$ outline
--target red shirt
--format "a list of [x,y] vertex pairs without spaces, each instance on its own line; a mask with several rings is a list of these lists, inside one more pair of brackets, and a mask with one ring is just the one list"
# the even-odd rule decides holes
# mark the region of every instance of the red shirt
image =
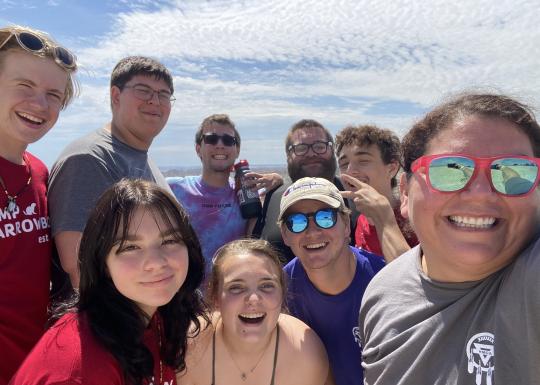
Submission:
[[[89,385],[124,385],[125,383],[122,370],[116,358],[107,350],[96,339],[90,329],[87,318],[83,314],[71,313],[65,315],[53,326],[47,331],[29,355],[11,381],[10,385],[80,384]],[[158,317],[154,316],[143,336],[143,341],[152,353],[154,361],[154,377],[147,385],[159,385],[161,374],[163,378],[163,384],[172,385],[176,383],[174,370],[160,361],[157,323]]]
[[[375,226],[370,224],[364,215],[359,215],[357,222],[355,233],[355,245],[359,248],[366,250],[378,255],[383,256],[382,249],[380,244]],[[395,218],[400,229],[410,247],[416,246],[418,243],[415,233],[410,228],[406,219],[401,216],[400,209],[396,208],[394,211]]]
[[[29,153],[24,153],[28,165],[18,165],[0,157],[0,175],[10,195],[18,195],[16,202],[17,206],[11,214],[6,208],[8,199],[0,185],[0,385],[5,385],[44,332],[47,315],[52,247],[46,197],[46,190],[48,173],[45,165]],[[30,184],[25,188],[29,177],[28,166],[32,177]]]

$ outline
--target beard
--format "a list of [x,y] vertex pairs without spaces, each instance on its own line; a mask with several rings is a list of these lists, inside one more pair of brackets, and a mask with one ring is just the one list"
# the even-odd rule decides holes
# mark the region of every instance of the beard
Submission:
[[289,176],[293,182],[304,177],[317,177],[326,179],[332,182],[335,176],[337,166],[335,157],[331,157],[329,160],[321,157],[300,159],[296,162],[289,161],[287,167]]

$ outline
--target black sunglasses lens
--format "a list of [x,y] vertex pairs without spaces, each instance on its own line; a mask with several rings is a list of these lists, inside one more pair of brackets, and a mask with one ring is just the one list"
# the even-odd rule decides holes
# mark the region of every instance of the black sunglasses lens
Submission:
[[36,52],[41,50],[44,48],[44,44],[42,40],[34,34],[23,32],[18,35],[18,39],[21,44],[27,49],[31,51],[36,51]]
[[289,215],[286,219],[286,225],[289,230],[294,233],[300,233],[306,229],[308,225],[308,218],[305,214],[299,213]]
[[227,146],[233,146],[236,144],[236,140],[235,137],[227,134],[224,134],[221,138],[224,145]]
[[59,60],[66,66],[69,67],[73,66],[74,62],[74,58],[72,54],[64,48],[60,47],[55,47],[56,58]]
[[215,145],[217,144],[219,140],[219,136],[216,134],[207,134],[203,136],[203,140],[205,144],[211,145]]

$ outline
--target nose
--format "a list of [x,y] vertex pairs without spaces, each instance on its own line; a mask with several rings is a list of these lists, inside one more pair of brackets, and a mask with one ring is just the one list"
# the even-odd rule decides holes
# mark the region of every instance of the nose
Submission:
[[497,194],[491,184],[491,177],[487,174],[490,172],[488,168],[484,170],[480,170],[474,175],[473,175],[472,179],[464,190],[463,193],[471,197],[482,197],[482,199],[486,199],[486,197],[496,197]]
[[147,102],[150,104],[161,104],[159,98],[159,92],[154,90],[151,97]]
[[159,248],[149,250],[147,255],[144,261],[144,270],[150,270],[159,269],[167,265],[167,259],[163,251]]
[[245,298],[245,299],[247,303],[256,302],[260,300],[260,297],[256,290],[252,290],[248,292]]
[[49,105],[46,94],[42,92],[36,92],[32,97],[30,100],[29,104],[35,108],[39,110],[47,110],[49,106]]

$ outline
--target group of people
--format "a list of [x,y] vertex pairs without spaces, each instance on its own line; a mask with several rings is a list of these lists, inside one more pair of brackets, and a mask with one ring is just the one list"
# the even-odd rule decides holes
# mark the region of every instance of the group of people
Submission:
[[284,140],[288,175],[249,173],[245,175],[253,191],[264,191],[260,214],[246,219],[242,214],[231,169],[240,154],[241,137],[233,121],[224,113],[206,117],[195,132],[195,150],[202,163],[202,175],[166,179],[147,155],[153,140],[166,125],[175,96],[172,76],[165,66],[150,57],[134,56],[121,59],[112,71],[110,86],[112,120],[105,126],[68,145],[48,173],[44,164],[25,149],[48,132],[77,93],[75,56],[43,32],[16,25],[0,29],[0,188],[0,333],[0,384],[304,384],[308,385],[405,384],[536,384],[540,375],[540,246],[538,242],[540,215],[540,127],[529,107],[503,94],[462,93],[436,107],[415,123],[402,142],[391,131],[368,125],[346,127],[334,137],[321,123],[307,118],[294,123]]

